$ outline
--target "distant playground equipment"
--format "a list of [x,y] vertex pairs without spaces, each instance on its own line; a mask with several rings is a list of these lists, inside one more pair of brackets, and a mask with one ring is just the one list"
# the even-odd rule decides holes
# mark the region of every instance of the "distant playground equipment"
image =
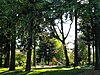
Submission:
[[[51,66],[55,65],[56,62],[57,64],[58,65],[64,65],[64,63],[57,60],[56,57],[53,56],[52,59],[52,64],[49,64],[49,66]],[[41,58],[41,64],[40,62],[41,67],[44,67],[45,65],[45,59],[43,58]],[[62,50],[57,50],[59,51],[55,51],[56,55],[57,54]]]
[[[57,64],[60,65],[64,65],[64,64],[60,62],[56,59],[57,58],[53,56],[52,61],[52,66],[54,63],[55,62],[59,63]],[[57,54],[59,54],[61,50],[62,49],[59,50],[54,52]]]
[[41,67],[44,67],[44,58],[41,58]]
[[54,56],[52,59],[52,65],[54,65],[54,62],[57,62],[58,65],[64,65],[62,63],[58,61]]

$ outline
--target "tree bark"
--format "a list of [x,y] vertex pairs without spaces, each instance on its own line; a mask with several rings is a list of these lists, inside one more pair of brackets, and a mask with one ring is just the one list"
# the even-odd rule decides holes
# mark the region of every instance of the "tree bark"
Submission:
[[94,51],[95,47],[94,49],[95,44],[94,46],[94,39],[93,42],[92,46],[93,50],[93,66],[95,62],[95,49]]
[[94,64],[94,54],[95,50],[94,52],[95,40],[94,42],[95,38],[94,29],[95,29],[94,22],[93,23],[94,19],[93,21],[94,17],[94,12],[92,12],[93,9],[91,8],[94,8],[93,4],[93,0],[89,0],[89,7],[90,19],[90,23],[92,27],[92,43],[93,55],[93,66]]
[[89,66],[91,61],[90,54],[91,56],[90,49],[90,30],[89,32],[90,28],[88,24],[87,27],[87,34],[88,32],[87,36],[88,40],[87,39],[88,45],[88,64]]
[[0,67],[2,67],[2,55],[0,55]]
[[92,43],[93,55],[93,65],[95,65],[95,28],[93,20],[93,17],[91,17],[91,21],[92,29]]
[[61,21],[61,25],[62,35],[62,41],[64,52],[66,60],[66,66],[69,66],[69,59],[67,54],[67,50],[66,47],[64,34],[63,27],[63,22],[62,13],[61,15],[61,19],[60,17]]
[[48,51],[48,66],[50,63],[50,48]]
[[29,34],[28,47],[27,58],[26,67],[26,71],[30,71],[31,69],[31,58],[32,46],[32,30],[33,20],[31,20],[29,26]]
[[[95,47],[95,36],[94,32],[95,28],[93,20],[94,17],[91,17],[91,21],[92,29],[92,43],[93,55],[93,66],[95,61],[95,55],[94,57],[95,53],[95,49],[94,51]],[[92,15],[93,15],[93,14],[92,13]]]
[[10,68],[9,69],[10,71],[15,70],[15,53],[16,43],[16,39],[14,35],[13,34],[13,39],[11,41],[11,55]]
[[34,36],[34,46],[33,57],[33,66],[36,66],[36,52],[35,54],[36,50],[36,44],[35,40],[36,41]]
[[65,43],[63,43],[64,52],[66,60],[66,66],[69,66],[69,59],[67,53],[67,51]]
[[95,69],[100,70],[100,33],[99,35],[100,30],[100,26],[96,26],[96,32],[95,39],[95,43],[96,47],[95,45],[96,49],[96,62]]
[[4,66],[5,68],[9,67],[9,62],[10,50],[10,42],[7,38],[6,45],[6,53],[7,51],[6,56],[4,62]]
[[0,67],[2,67],[2,43],[0,41]]
[[75,10],[75,45],[74,58],[74,66],[77,66],[78,64],[78,48],[77,35],[77,7]]
[[98,15],[100,12],[100,6],[99,8],[100,4],[100,0],[96,0],[95,13],[95,22],[96,20],[95,25],[95,41],[96,55],[96,61],[95,68],[96,70],[100,70],[100,32],[99,34],[100,30],[100,15]]

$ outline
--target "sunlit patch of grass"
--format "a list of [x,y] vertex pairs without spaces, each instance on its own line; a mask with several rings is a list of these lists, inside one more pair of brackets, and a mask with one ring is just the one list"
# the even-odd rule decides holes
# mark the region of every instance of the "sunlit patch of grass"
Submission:
[[[64,68],[64,67],[56,67],[56,68],[40,68],[40,69],[33,69],[33,72],[28,73],[27,75],[37,75],[38,74],[39,75],[43,74],[43,75],[48,75],[50,73],[51,74],[52,73],[53,75],[55,75],[55,74],[53,74],[54,72],[62,72],[66,70],[72,70],[73,69],[73,67],[70,67],[70,68]],[[57,73],[59,75],[59,73]],[[61,73],[60,74],[61,74]],[[63,73],[62,73],[63,74]]]
[[53,67],[45,68],[32,68],[32,71],[31,72],[27,72],[23,71],[26,69],[22,67],[16,67],[16,70],[14,71],[9,71],[9,69],[7,68],[0,68],[0,75],[72,75],[83,72],[87,71],[90,69],[86,70],[88,69],[83,69],[80,67],[79,66],[74,69],[74,67],[70,66],[66,67],[62,66],[64,67],[55,67],[51,68]]
[[19,67],[14,68],[17,70],[22,70],[23,68],[23,66],[19,66]]
[[[0,68],[0,73],[9,71],[9,72],[13,72],[8,70],[10,69],[8,68]],[[15,70],[23,70],[23,67],[21,65],[20,67],[16,67]]]
[[[42,68],[38,69],[33,69],[34,73],[38,73],[36,74],[48,72],[59,71],[71,70],[75,68],[71,67],[68,68],[64,67],[57,67],[55,68],[44,68],[40,69]],[[32,74],[31,72],[30,74]]]
[[10,69],[8,68],[0,68],[0,72],[8,71]]

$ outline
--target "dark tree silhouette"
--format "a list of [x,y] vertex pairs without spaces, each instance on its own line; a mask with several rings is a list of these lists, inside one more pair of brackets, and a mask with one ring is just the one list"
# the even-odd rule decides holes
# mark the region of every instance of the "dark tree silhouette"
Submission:
[[31,69],[31,58],[32,46],[32,31],[33,19],[31,19],[31,22],[30,20],[28,31],[29,29],[29,34],[28,45],[27,58],[26,67],[26,71],[30,71]]

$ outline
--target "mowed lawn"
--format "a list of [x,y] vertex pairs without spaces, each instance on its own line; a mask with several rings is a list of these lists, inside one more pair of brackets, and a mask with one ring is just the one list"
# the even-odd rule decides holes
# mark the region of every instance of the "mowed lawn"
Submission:
[[16,70],[14,71],[9,71],[9,69],[7,68],[0,68],[0,75],[75,75],[79,73],[88,71],[93,70],[85,67],[86,68],[79,68],[79,67],[75,69],[74,68],[70,66],[71,67],[55,67],[49,68],[51,67],[47,68],[32,68],[32,71],[28,72],[24,72],[26,71],[22,68],[24,67],[16,67]]

